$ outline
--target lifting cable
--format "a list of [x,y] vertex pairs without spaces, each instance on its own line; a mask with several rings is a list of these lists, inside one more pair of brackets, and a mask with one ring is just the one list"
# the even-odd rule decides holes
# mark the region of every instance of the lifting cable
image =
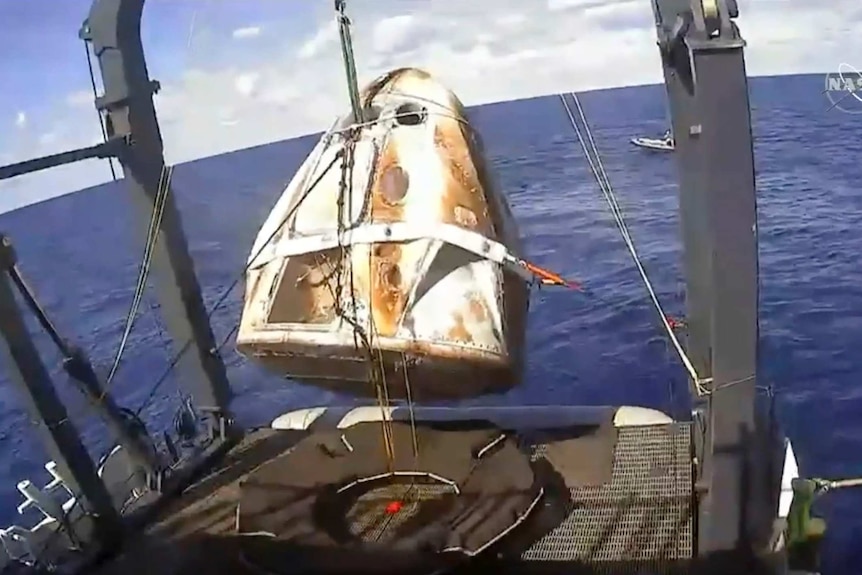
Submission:
[[712,378],[701,378],[681,344],[675,332],[676,323],[665,313],[634,244],[595,142],[588,122],[576,93],[569,94],[577,107],[580,124],[573,113],[563,93],[559,95],[567,115],[580,143],[585,157],[609,207],[626,246],[638,271],[652,303],[672,344],[685,368],[695,385],[698,395],[706,395],[710,393],[707,386],[712,382]]
[[[391,406],[382,349],[374,349],[374,339],[378,337],[373,310],[369,310],[369,331],[360,326],[355,298],[356,294],[352,255],[354,247],[342,245],[342,240],[345,230],[344,203],[346,195],[348,200],[348,219],[352,219],[354,182],[355,146],[364,121],[360,90],[358,85],[355,58],[350,30],[351,22],[346,13],[346,0],[335,0],[336,22],[338,27],[343,63],[352,111],[352,126],[344,136],[344,146],[345,156],[342,160],[337,207],[338,244],[341,250],[339,266],[343,266],[347,260],[353,318],[347,320],[354,329],[354,338],[357,344],[361,342],[368,356],[369,381],[372,385],[381,414],[381,430],[387,465],[390,472],[394,471],[395,457],[394,432],[388,408]],[[369,282],[369,294],[373,292],[375,272],[372,268],[372,249],[368,253]],[[335,304],[340,309],[344,274],[338,273],[337,294],[334,298]],[[373,210],[370,200],[372,180],[364,194],[363,205]],[[345,318],[344,310],[338,309],[338,316]],[[415,428],[411,428],[414,436],[414,445],[416,445]]]
[[138,316],[140,307],[146,290],[154,252],[160,230],[166,204],[171,188],[171,181],[173,173],[173,166],[167,167],[163,166],[160,176],[152,214],[149,225],[137,281],[129,311],[126,318],[124,330],[112,365],[108,375],[102,395],[104,397],[115,378],[133,327]]

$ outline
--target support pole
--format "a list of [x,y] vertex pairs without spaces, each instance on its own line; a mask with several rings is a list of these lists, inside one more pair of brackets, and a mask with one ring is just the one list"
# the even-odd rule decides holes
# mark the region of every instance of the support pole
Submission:
[[668,97],[672,114],[680,176],[680,203],[687,279],[690,334],[687,347],[701,376],[714,378],[704,411],[705,432],[699,483],[698,554],[749,553],[755,544],[756,532],[773,511],[759,504],[765,499],[762,473],[767,464],[753,459],[753,448],[762,432],[758,427],[755,403],[757,380],[758,317],[758,265],[754,162],[748,90],[743,51],[745,44],[732,20],[739,12],[733,0],[653,0]]
[[[92,43],[100,68],[105,94],[95,102],[97,109],[104,114],[108,139],[124,138],[127,145],[119,157],[138,212],[139,229],[145,236],[160,186],[166,183],[163,145],[152,97],[159,85],[149,78],[140,35],[140,26],[144,0],[95,0],[81,36]],[[166,325],[172,337],[177,353],[183,354],[179,364],[183,384],[199,410],[212,416],[219,429],[229,417],[228,406],[231,394],[224,363],[217,349],[185,236],[179,212],[169,189],[151,263],[158,278],[158,294]]]
[[94,158],[111,158],[116,156],[120,149],[119,142],[107,142],[84,148],[77,149],[28,160],[0,167],[0,180],[3,180],[59,166]]
[[105,422],[113,435],[130,456],[133,462],[151,478],[162,470],[156,452],[144,428],[130,419],[116,403],[111,395],[105,391],[88,358],[82,349],[73,346],[63,339],[43,308],[39,304],[32,290],[20,273],[15,264],[17,260],[13,245],[8,237],[0,233],[0,241],[3,245],[8,266],[4,270],[8,278],[21,296],[25,304],[31,311],[63,356],[64,369],[71,379],[84,394]]
[[[671,128],[675,138],[675,155],[678,168],[679,188],[680,232],[682,236],[684,272],[686,286],[685,295],[686,308],[684,341],[687,354],[699,376],[704,379],[712,377],[712,306],[713,288],[711,284],[711,252],[710,235],[706,232],[708,223],[707,191],[701,183],[701,162],[705,153],[702,139],[691,137],[688,133],[691,127],[698,124],[697,100],[692,93],[691,70],[686,66],[664,65],[663,70],[668,98],[670,102]],[[670,54],[671,64],[688,56],[687,46],[677,43]],[[692,397],[698,397],[692,381]],[[687,10],[688,0],[682,3]],[[676,14],[669,22],[676,22]]]
[[3,363],[12,366],[12,381],[23,399],[31,419],[40,422],[39,428],[49,457],[56,462],[64,477],[69,477],[71,482],[70,488],[83,499],[85,508],[94,515],[98,538],[104,542],[112,540],[120,531],[119,517],[106,488],[98,474],[96,468],[64,406],[57,394],[47,370],[43,364],[20,311],[7,271],[14,265],[14,254],[7,238],[0,233],[0,334],[6,345],[1,344]]

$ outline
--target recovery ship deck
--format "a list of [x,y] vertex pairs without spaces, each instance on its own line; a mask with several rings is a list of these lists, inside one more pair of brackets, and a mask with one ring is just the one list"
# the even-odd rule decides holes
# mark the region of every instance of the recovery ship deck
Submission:
[[[637,572],[672,573],[685,571],[693,553],[691,424],[674,422],[657,412],[635,409],[641,420],[628,424],[621,419],[622,411],[607,410],[598,423],[524,431],[518,434],[537,465],[547,465],[555,471],[556,485],[546,491],[542,502],[525,524],[488,554],[498,571],[566,573]],[[258,466],[290,450],[309,431],[263,428],[250,433],[224,457],[216,468],[177,498],[141,536],[128,539],[132,542],[122,555],[93,572],[99,575],[150,573],[156,560],[161,574],[187,573],[230,574],[261,572],[241,559],[236,532],[236,516],[241,482]],[[642,419],[646,412],[652,421]]]

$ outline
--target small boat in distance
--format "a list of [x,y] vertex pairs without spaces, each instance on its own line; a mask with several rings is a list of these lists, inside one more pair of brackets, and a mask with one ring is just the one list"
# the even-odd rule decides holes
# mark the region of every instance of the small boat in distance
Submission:
[[661,139],[654,138],[638,137],[632,138],[631,143],[638,147],[660,151],[674,151],[675,147],[675,140],[672,134],[671,130],[667,130]]

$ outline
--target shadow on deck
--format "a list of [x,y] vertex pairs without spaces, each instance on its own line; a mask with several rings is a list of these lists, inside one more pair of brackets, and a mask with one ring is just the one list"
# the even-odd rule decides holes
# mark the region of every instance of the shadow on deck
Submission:
[[[554,469],[556,480],[546,487],[543,501],[522,526],[496,546],[453,572],[487,571],[527,573],[690,573],[693,547],[693,499],[689,424],[680,423],[613,428],[611,424],[523,434],[522,439],[536,465]],[[240,482],[257,467],[290,450],[307,432],[264,429],[252,432],[223,458],[213,471],[164,508],[156,522],[130,542],[119,556],[87,571],[93,575],[182,574],[260,574],[262,570],[243,561],[239,543],[245,539],[235,533]],[[379,572],[386,559],[381,557],[381,564],[352,565],[349,573]],[[293,570],[285,569],[283,573],[310,573],[292,560],[285,560]],[[284,554],[284,544],[272,540],[269,552]]]

